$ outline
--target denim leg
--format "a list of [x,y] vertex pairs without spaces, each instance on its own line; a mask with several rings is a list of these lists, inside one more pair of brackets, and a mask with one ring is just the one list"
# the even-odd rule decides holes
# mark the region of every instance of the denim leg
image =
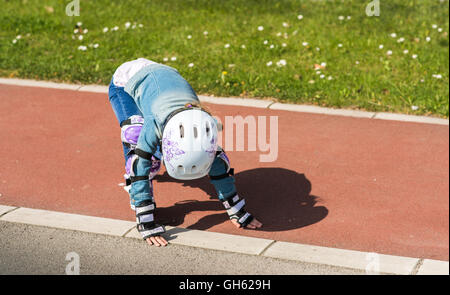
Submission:
[[[134,115],[143,116],[141,112],[137,106],[134,100],[129,94],[124,91],[124,87],[119,87],[114,85],[112,80],[109,87],[109,100],[111,104],[117,119],[118,119],[119,125],[125,120]],[[126,162],[128,158],[128,154],[130,150],[128,147],[123,144],[124,156]]]

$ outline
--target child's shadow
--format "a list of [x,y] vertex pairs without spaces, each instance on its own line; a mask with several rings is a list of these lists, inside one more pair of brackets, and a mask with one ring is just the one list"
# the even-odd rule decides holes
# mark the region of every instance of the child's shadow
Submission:
[[[255,216],[263,223],[262,231],[279,231],[299,228],[313,224],[320,221],[328,215],[328,209],[323,206],[316,206],[319,198],[310,194],[311,190],[311,183],[304,175],[291,170],[280,168],[258,168],[240,172],[235,175],[236,185],[238,194],[246,199],[246,209]],[[186,215],[193,211],[220,211],[220,213],[205,216],[188,228],[194,229],[205,230],[215,225],[228,221],[229,219],[222,204],[218,200],[213,186],[206,177],[197,180],[185,181],[173,179],[166,173],[155,177],[156,182],[172,182],[183,183],[183,186],[196,187],[203,190],[215,200],[203,201],[189,200],[177,203],[170,207],[157,208],[157,218],[161,223],[174,226],[182,224]]]

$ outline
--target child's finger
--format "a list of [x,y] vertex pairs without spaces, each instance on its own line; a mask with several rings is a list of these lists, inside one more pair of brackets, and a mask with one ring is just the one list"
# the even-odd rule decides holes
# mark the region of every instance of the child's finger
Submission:
[[147,242],[150,246],[153,245],[153,244],[150,238],[147,238],[146,240]]
[[165,246],[169,243],[162,237],[158,236],[157,235],[156,240],[161,244],[159,245]]
[[159,247],[160,245],[156,239],[155,237],[150,237],[151,240],[155,246]]

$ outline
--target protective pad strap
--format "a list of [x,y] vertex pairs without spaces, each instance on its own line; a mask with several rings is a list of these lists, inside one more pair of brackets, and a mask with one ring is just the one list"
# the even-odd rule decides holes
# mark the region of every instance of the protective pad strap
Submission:
[[137,229],[141,234],[143,239],[145,240],[150,237],[157,236],[158,236],[166,231],[164,227],[165,226],[153,224],[155,225],[151,227],[144,223],[143,224],[139,224],[137,225]]
[[140,149],[136,149],[135,152],[135,154],[142,158],[146,159],[150,161],[152,161],[153,154],[152,156],[152,154],[147,152]]
[[156,207],[154,202],[150,201],[146,201],[140,206],[135,206],[136,217],[137,225],[137,229],[141,234],[144,240],[152,236],[155,236],[165,232],[165,230],[163,226],[154,223],[154,216],[153,214]]
[[241,199],[237,193],[233,196],[228,198],[224,201],[222,202],[231,220],[232,219],[236,219],[242,228],[246,226],[252,221],[254,217],[249,213],[244,210],[245,203],[245,199]]
[[229,171],[223,174],[215,176],[211,176],[210,174],[209,178],[212,180],[218,180],[231,176],[235,175],[234,174],[234,168],[230,168],[232,169],[229,169]]

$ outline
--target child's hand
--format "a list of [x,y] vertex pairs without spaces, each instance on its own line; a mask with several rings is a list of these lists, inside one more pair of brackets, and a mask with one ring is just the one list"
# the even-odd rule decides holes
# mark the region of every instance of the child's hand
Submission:
[[[253,218],[253,220],[244,228],[252,229],[256,229],[262,227],[262,223],[260,222],[255,218]],[[236,219],[231,219],[231,221],[235,226],[239,228],[240,226]]]
[[147,242],[150,246],[154,244],[154,245],[158,247],[161,246],[165,246],[169,243],[161,236],[153,236],[155,237],[150,237],[146,239]]

